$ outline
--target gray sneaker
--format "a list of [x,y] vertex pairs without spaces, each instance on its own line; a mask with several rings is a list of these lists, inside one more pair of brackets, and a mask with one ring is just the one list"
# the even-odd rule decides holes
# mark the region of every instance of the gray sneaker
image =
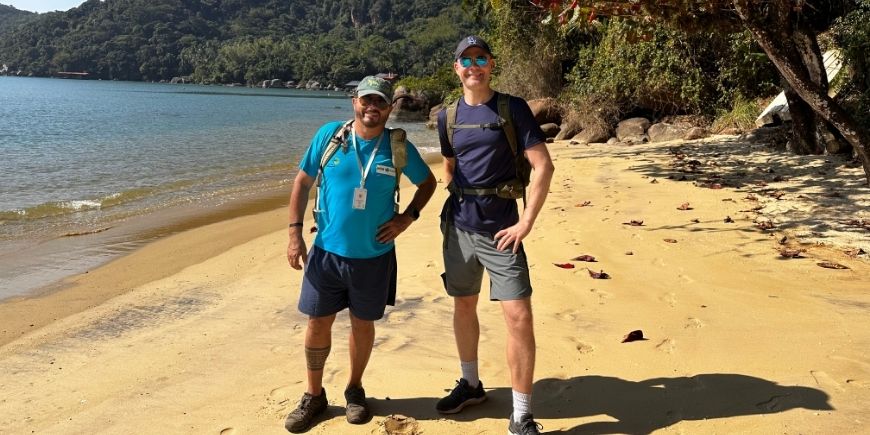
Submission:
[[524,415],[519,422],[515,422],[511,413],[509,427],[509,434],[524,435],[539,435],[541,430],[543,430],[543,426],[533,420],[532,414]]
[[313,419],[327,409],[328,402],[325,389],[322,389],[321,395],[313,396],[308,393],[304,393],[296,409],[291,412],[287,417],[285,421],[285,427],[289,432],[296,433],[303,432],[309,428]]
[[468,381],[462,377],[457,383],[455,387],[449,395],[439,400],[436,405],[436,409],[439,413],[446,414],[452,414],[457,413],[467,406],[479,404],[486,400],[486,396],[481,380],[476,388],[470,387]]
[[364,389],[361,387],[348,387],[344,393],[347,402],[346,409],[346,417],[348,422],[352,424],[363,424],[369,420],[370,415]]

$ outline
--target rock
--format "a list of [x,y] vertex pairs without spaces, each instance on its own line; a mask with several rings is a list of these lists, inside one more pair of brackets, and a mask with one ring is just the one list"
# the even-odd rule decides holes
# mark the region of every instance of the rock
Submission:
[[694,127],[689,129],[683,137],[684,140],[694,140],[703,138],[708,136],[708,133],[706,129],[702,127]]
[[553,98],[544,98],[542,99],[529,100],[528,104],[535,118],[539,125],[550,123],[561,124],[561,111],[555,99]]
[[650,142],[662,142],[680,139],[682,139],[688,131],[688,127],[661,122],[663,123],[657,123],[652,125],[648,128],[647,133]]
[[382,430],[385,435],[417,435],[422,433],[418,423],[414,418],[398,414],[394,414],[386,417],[383,423]]
[[598,143],[606,141],[609,137],[609,133],[604,129],[600,127],[594,126],[583,130],[579,133],[572,137],[572,139],[581,143]]
[[743,132],[740,128],[734,127],[729,127],[724,129],[719,132],[720,135],[739,135]]
[[613,137],[610,137],[606,142],[606,144],[611,145],[617,144],[619,142],[617,138]]
[[646,132],[650,125],[650,121],[645,118],[636,117],[624,120],[618,123],[616,130],[616,136],[619,141],[633,142],[642,141],[646,134]]
[[269,83],[269,87],[272,88],[278,88],[283,87],[283,81],[279,79],[272,79]]
[[574,127],[565,122],[560,125],[559,133],[555,136],[555,140],[564,140],[572,137],[579,133],[580,131],[579,127]]
[[552,138],[559,134],[560,129],[558,125],[554,123],[548,123],[541,125],[541,129],[544,133],[547,138]]

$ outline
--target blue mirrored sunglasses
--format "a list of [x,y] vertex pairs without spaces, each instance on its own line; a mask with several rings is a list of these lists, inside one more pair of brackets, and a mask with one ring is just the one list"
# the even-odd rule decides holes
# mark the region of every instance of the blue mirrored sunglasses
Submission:
[[472,62],[480,67],[486,66],[489,62],[488,58],[484,56],[478,56],[474,58],[468,57],[461,57],[459,60],[461,66],[465,68],[472,66]]

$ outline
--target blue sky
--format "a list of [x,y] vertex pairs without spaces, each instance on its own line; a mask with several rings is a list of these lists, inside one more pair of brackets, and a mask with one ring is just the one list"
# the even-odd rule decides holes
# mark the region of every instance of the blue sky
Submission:
[[20,10],[36,12],[66,11],[83,3],[85,0],[0,0],[0,4],[10,5]]

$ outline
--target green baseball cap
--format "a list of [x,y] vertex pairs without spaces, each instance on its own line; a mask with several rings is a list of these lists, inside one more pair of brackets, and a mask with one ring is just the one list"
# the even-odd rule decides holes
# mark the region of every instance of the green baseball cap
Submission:
[[372,94],[381,96],[388,104],[392,104],[392,98],[393,92],[392,85],[384,79],[373,76],[367,76],[361,80],[356,89],[356,96],[359,97]]

